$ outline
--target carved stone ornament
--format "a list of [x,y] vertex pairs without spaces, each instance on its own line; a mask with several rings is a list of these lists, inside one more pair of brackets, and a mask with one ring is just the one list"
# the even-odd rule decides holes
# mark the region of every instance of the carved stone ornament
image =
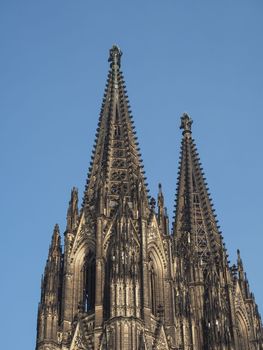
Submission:
[[75,339],[75,344],[74,344],[76,348],[73,350],[85,350],[85,347],[83,343],[82,336],[79,334],[78,334]]
[[186,113],[184,113],[181,118],[181,124],[180,129],[183,129],[184,131],[184,133],[189,132],[191,133],[191,127],[193,122],[189,115]]
[[117,45],[113,45],[111,49],[110,50],[109,58],[108,61],[114,63],[112,64],[117,64],[120,68],[120,60],[122,55],[122,51],[120,49]]
[[57,332],[57,339],[59,344],[63,343],[62,342],[63,336],[63,332],[59,332],[61,331]]

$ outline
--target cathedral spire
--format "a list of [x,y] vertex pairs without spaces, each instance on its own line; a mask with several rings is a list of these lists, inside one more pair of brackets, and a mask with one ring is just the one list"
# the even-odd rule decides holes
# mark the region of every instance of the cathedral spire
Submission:
[[198,153],[192,137],[192,120],[188,114],[184,113],[181,118],[181,127],[183,136],[182,141],[178,180],[177,196],[176,213],[174,225],[174,234],[177,245],[180,241],[188,250],[189,247],[201,264],[206,263],[212,257],[217,258],[222,255],[223,250],[222,241],[212,203],[209,194],[206,182]]
[[138,183],[142,183],[143,189],[142,193],[146,193],[146,185],[144,181],[142,166],[140,156],[137,139],[133,124],[130,108],[123,76],[120,69],[122,52],[115,44],[110,50],[109,60],[110,67],[98,125],[94,149],[88,176],[84,199],[84,207],[93,208],[98,198],[99,194],[103,192],[112,203],[117,203],[121,192],[124,192],[125,196],[132,198],[137,191]]
[[177,192],[176,215],[171,238],[164,194],[160,184],[157,202],[154,198],[149,201],[138,145],[121,70],[121,50],[114,44],[109,53],[109,71],[82,207],[79,214],[77,189],[73,187],[68,209],[63,251],[58,224],[54,228],[43,278],[38,313],[37,338],[36,350],[59,350],[102,349],[131,350],[136,349],[233,350],[262,349],[262,325],[254,297],[250,290],[239,251],[237,265],[229,266],[226,253],[195,145],[192,136],[192,119],[185,112],[181,118],[182,140]]

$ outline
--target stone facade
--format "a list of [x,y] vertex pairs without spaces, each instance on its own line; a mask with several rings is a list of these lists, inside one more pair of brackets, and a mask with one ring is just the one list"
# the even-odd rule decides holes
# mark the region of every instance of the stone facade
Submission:
[[170,233],[168,217],[160,184],[157,201],[149,197],[137,140],[121,70],[121,51],[114,45],[110,52],[110,67],[82,206],[79,211],[77,189],[73,188],[69,204],[63,251],[58,224],[54,229],[43,279],[38,314],[36,350],[86,350],[90,349],[143,350],[164,350],[168,349],[195,350],[263,350],[262,326],[259,313],[245,273],[239,251],[236,265],[230,266],[223,241],[192,135],[192,120],[186,113],[181,117],[181,126],[183,133],[178,178],[175,217]]

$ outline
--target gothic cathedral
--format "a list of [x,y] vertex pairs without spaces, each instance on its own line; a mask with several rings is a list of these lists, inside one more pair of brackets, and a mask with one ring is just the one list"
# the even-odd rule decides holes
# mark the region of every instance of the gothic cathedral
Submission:
[[64,235],[64,249],[62,250],[59,226],[55,226],[42,282],[41,295],[38,311],[36,350],[104,350],[108,349],[125,350],[263,350],[263,335],[261,319],[245,273],[239,251],[236,265],[230,265],[222,235],[219,229],[197,150],[192,135],[192,119],[185,113],[181,118],[182,142],[177,187],[175,218],[170,232],[161,184],[157,200],[148,197],[148,191],[123,76],[120,69],[122,52],[114,45],[110,51],[110,67],[97,130],[82,206],[78,209],[78,193],[76,188],[72,189],[67,216],[67,223]]

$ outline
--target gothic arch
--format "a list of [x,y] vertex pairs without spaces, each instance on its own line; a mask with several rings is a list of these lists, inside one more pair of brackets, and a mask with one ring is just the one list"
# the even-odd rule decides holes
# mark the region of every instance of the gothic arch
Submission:
[[79,311],[82,312],[93,312],[95,305],[95,274],[96,266],[94,245],[86,240],[82,244],[77,251],[74,257],[72,262],[73,266],[73,273],[74,277],[73,284],[73,304],[74,314]]
[[161,261],[164,270],[165,269],[166,269],[167,264],[166,260],[165,255],[163,244],[160,238],[158,236],[153,239],[155,240],[150,241],[148,244],[148,250],[149,252],[154,251],[158,256],[158,257]]
[[104,253],[106,254],[105,259],[104,272],[104,276],[103,297],[103,316],[106,321],[110,316],[110,310],[111,304],[110,300],[111,300],[110,296],[111,292],[110,290],[112,274],[112,258],[114,242],[112,242],[109,238],[108,242],[107,249]]
[[95,311],[95,281],[96,267],[95,256],[93,252],[89,250],[89,253],[85,258],[83,263],[81,272],[83,281],[82,283],[83,289],[82,305],[81,305],[84,312],[86,312],[90,313]]
[[148,266],[149,272],[149,296],[151,312],[156,317],[160,308],[161,310],[164,306],[164,268],[162,259],[156,247],[152,246],[152,247],[149,253],[149,262]]
[[248,350],[250,349],[249,344],[249,334],[248,327],[245,316],[244,316],[242,311],[240,310],[239,309],[236,313],[236,321],[237,341],[237,348],[240,350]]

